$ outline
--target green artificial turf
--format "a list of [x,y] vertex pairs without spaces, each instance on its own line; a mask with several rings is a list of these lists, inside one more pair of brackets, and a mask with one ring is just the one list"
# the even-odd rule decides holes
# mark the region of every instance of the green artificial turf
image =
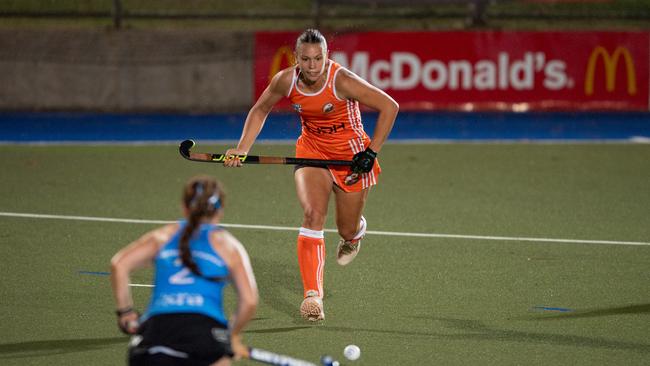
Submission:
[[[327,231],[328,262],[325,273],[325,322],[308,324],[297,315],[302,292],[295,250],[296,230],[230,227],[249,251],[262,298],[256,318],[248,327],[244,339],[252,345],[316,362],[326,353],[349,365],[644,365],[650,357],[650,270],[650,145],[616,144],[387,144],[382,151],[380,184],[372,189],[365,211],[371,233],[365,238],[358,258],[348,267],[339,267],[333,259],[338,235]],[[0,216],[0,319],[4,327],[0,341],[0,365],[123,365],[127,340],[116,328],[108,276],[109,260],[117,250],[158,224],[7,216]],[[228,195],[224,223],[297,228],[301,222],[290,166],[248,166],[238,169],[184,161],[172,145],[138,146],[52,146],[0,145],[0,212],[168,221],[178,218],[181,184],[194,174],[213,174],[224,182]],[[260,144],[251,153],[267,155],[291,155],[292,146]],[[342,351],[346,344],[357,344],[363,352],[355,363],[344,361]],[[139,309],[145,308],[150,288],[132,288]],[[150,270],[134,273],[133,283],[150,284]],[[201,150],[220,151],[225,146],[203,145]],[[576,243],[577,240],[615,242],[619,244]],[[228,308],[233,309],[233,291],[228,289]],[[332,216],[326,228],[334,229]]]

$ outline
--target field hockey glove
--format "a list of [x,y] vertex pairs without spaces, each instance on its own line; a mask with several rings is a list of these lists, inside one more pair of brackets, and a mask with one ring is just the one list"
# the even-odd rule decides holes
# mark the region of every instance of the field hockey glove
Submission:
[[352,162],[351,169],[353,173],[366,173],[371,171],[373,167],[377,153],[368,147],[365,150],[354,155]]

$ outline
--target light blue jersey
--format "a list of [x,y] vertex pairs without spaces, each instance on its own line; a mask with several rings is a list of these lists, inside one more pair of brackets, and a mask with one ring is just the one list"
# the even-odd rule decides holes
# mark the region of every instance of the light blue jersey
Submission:
[[198,276],[191,272],[189,268],[183,266],[178,251],[180,235],[186,223],[181,221],[181,227],[168,243],[163,246],[155,257],[155,285],[148,310],[141,321],[155,315],[174,313],[199,313],[215,319],[227,326],[227,320],[223,308],[223,290],[228,282],[224,281],[215,282],[207,279],[213,277],[227,277],[229,272],[225,262],[212,247],[208,239],[210,231],[223,230],[220,226],[211,224],[203,224],[196,231],[194,236],[190,241],[190,249],[193,258],[203,276]]

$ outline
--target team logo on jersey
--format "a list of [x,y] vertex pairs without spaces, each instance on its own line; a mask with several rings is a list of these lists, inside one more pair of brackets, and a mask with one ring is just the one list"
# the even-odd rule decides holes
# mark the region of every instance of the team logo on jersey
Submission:
[[329,113],[333,111],[334,109],[334,107],[332,103],[327,103],[323,106],[322,111],[325,113]]
[[302,108],[300,104],[292,104],[293,109],[297,112],[300,113],[302,112]]

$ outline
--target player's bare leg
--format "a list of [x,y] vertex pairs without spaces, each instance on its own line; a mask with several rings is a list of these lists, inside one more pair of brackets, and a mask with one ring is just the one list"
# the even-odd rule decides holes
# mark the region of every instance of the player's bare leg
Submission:
[[365,189],[359,192],[346,192],[338,187],[334,188],[336,204],[336,222],[339,234],[342,238],[337,247],[337,262],[341,265],[347,265],[355,258],[360,249],[361,242],[366,230],[366,222],[362,215],[369,189]]
[[220,360],[210,365],[211,366],[231,366],[231,358],[226,357],[222,357]]
[[296,170],[294,176],[298,198],[303,210],[303,227],[313,230],[323,230],[326,218],[330,196],[332,191],[333,179],[330,173],[327,169],[312,167],[303,167]]
[[323,284],[325,257],[324,235],[323,230],[326,219],[329,199],[332,191],[333,179],[329,171],[322,168],[304,167],[297,170],[294,175],[297,194],[303,210],[303,220],[297,242],[298,259],[303,283],[304,298],[300,308],[301,315],[308,320],[314,321],[324,319],[324,315],[322,299],[324,295]]

